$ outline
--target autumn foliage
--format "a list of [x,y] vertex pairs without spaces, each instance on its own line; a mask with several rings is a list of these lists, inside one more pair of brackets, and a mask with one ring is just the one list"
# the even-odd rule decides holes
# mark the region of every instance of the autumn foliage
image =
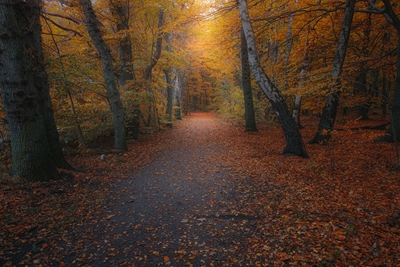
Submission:
[[[104,39],[111,52],[118,88],[124,108],[129,151],[114,151],[110,142],[114,134],[112,116],[102,71],[99,52],[95,48],[85,26],[83,13],[78,1],[44,1],[41,16],[43,48],[53,107],[60,140],[68,162],[75,167],[75,171],[63,171],[58,180],[42,183],[31,183],[7,176],[11,166],[10,134],[4,108],[0,105],[0,251],[0,266],[34,265],[42,266],[78,264],[83,266],[96,257],[86,254],[85,242],[92,239],[88,235],[80,236],[91,221],[101,223],[110,219],[102,213],[113,187],[129,179],[156,159],[159,154],[182,145],[184,140],[190,140],[199,127],[212,130],[193,142],[221,148],[221,152],[208,155],[209,159],[229,174],[236,196],[229,200],[233,207],[240,206],[235,213],[253,226],[251,234],[245,238],[246,246],[234,248],[231,255],[222,261],[209,260],[219,266],[239,266],[244,262],[250,266],[400,266],[400,231],[398,143],[390,144],[373,142],[386,133],[391,120],[390,113],[396,89],[398,34],[386,15],[383,1],[357,1],[346,57],[338,88],[339,101],[338,116],[331,140],[324,145],[305,145],[310,159],[281,156],[285,141],[277,122],[276,114],[252,78],[254,107],[259,133],[244,133],[244,107],[241,83],[240,46],[240,19],[235,1],[144,1],[100,0],[93,3]],[[305,143],[315,134],[321,111],[331,87],[331,71],[346,1],[269,1],[247,1],[261,65],[272,81],[280,89],[290,109],[296,96],[301,96],[301,133]],[[172,260],[190,266],[197,263],[199,251],[162,255],[153,250],[147,252],[166,264]],[[128,39],[131,45],[129,63],[121,57],[122,46]],[[121,82],[121,74],[128,64],[131,76],[128,82]],[[233,236],[234,227],[217,234]],[[392,0],[394,12],[400,13],[399,4]],[[211,207],[216,208],[215,200],[208,200]],[[109,258],[113,259],[119,253],[111,252]],[[125,259],[120,265],[134,264]],[[140,122],[135,127],[131,122],[136,119]],[[196,125],[198,117],[204,124]],[[223,219],[214,218],[216,223]]]

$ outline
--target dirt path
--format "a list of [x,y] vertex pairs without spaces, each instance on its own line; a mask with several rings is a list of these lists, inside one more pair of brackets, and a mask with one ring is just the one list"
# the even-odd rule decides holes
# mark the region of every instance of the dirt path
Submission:
[[[218,162],[228,151],[219,141],[222,132],[227,130],[222,123],[210,114],[194,114],[178,124],[170,133],[170,140],[166,140],[168,148],[161,152],[152,163],[122,182],[112,189],[103,214],[106,219],[99,222],[94,220],[77,242],[81,242],[78,254],[71,253],[67,264],[76,265],[105,266],[119,266],[124,265],[133,266],[246,266],[243,253],[246,247],[246,239],[254,230],[257,217],[245,214],[240,204],[244,196],[239,193],[241,187],[235,174]],[[246,262],[251,264],[251,259]]]

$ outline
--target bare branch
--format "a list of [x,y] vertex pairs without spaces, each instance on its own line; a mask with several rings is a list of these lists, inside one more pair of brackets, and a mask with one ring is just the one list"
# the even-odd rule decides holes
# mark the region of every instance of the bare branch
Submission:
[[394,23],[393,19],[385,10],[381,9],[375,5],[372,1],[368,1],[368,2],[372,9],[378,12],[384,16],[388,23],[394,25]]
[[52,16],[58,17],[69,20],[77,24],[81,24],[82,22],[77,19],[76,19],[72,17],[61,14],[56,13],[52,12],[49,12],[43,9],[42,8],[42,13],[47,15]]
[[51,22],[52,24],[65,31],[69,31],[72,32],[81,37],[83,37],[83,35],[75,30],[67,28],[57,23],[51,19],[43,15],[41,15],[44,19]]

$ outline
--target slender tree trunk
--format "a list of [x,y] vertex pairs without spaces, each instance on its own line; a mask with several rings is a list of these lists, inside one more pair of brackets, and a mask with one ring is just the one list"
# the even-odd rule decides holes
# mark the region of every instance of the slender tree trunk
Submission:
[[[368,95],[367,88],[367,75],[369,70],[361,65],[359,72],[359,75],[357,81],[357,94],[362,95],[362,97],[367,98],[367,93]],[[368,120],[368,113],[369,109],[367,101],[363,101],[362,105],[358,106],[358,118],[359,116],[361,120]]]
[[[308,48],[309,40],[308,38],[310,29],[308,29],[306,39],[305,50],[302,67],[300,73],[300,79],[298,85],[299,92],[303,89],[305,80],[306,79],[306,75],[309,70],[309,61]],[[302,96],[298,94],[296,94],[292,112],[292,116],[294,119],[299,128],[302,129],[303,127],[301,124],[300,120],[300,116],[301,106]]]
[[285,101],[279,90],[277,88],[271,81],[262,68],[257,56],[255,38],[248,12],[247,1],[245,0],[239,0],[238,4],[242,25],[247,43],[250,68],[257,81],[257,82],[261,89],[267,97],[277,115],[286,139],[286,146],[284,149],[283,154],[290,154],[304,157],[308,157],[300,132],[288,109]]
[[162,48],[162,44],[163,36],[160,31],[164,24],[164,11],[160,10],[159,16],[158,29],[158,35],[155,46],[155,51],[151,58],[150,62],[146,68],[143,75],[143,79],[149,81],[151,81],[151,74],[154,67],[157,63],[161,56]]
[[107,92],[110,102],[113,119],[115,133],[114,140],[114,148],[117,150],[127,151],[126,139],[125,122],[124,110],[115,79],[111,53],[109,48],[103,39],[102,33],[99,26],[100,25],[95,14],[90,0],[80,0],[85,16],[85,22],[92,40],[101,57],[103,68],[103,73],[106,85]]
[[158,123],[157,125],[158,119],[157,110],[155,100],[155,96],[151,87],[152,85],[152,71],[155,66],[160,58],[161,57],[162,47],[163,34],[161,33],[161,29],[164,24],[164,11],[160,9],[159,15],[157,39],[156,41],[154,54],[151,57],[150,62],[147,66],[143,74],[143,78],[146,82],[147,89],[151,96],[150,103],[148,107],[149,113],[149,124],[151,119],[153,121],[153,125],[154,131],[158,131]]
[[384,118],[387,114],[387,109],[389,97],[389,93],[390,89],[389,82],[386,76],[386,75],[385,71],[383,74],[382,83],[383,88],[382,89],[382,105],[381,103],[382,111],[382,116],[384,116]]
[[[118,82],[120,86],[123,90],[134,91],[135,98],[131,99],[132,109],[128,112],[132,112],[127,117],[126,123],[129,133],[131,133],[133,138],[137,139],[140,132],[140,110],[138,97],[137,90],[134,86],[135,80],[135,75],[133,65],[132,47],[130,35],[124,32],[124,36],[120,40],[118,44],[119,56],[119,64],[117,72]],[[117,32],[125,31],[130,29],[129,22],[129,1],[123,3],[120,1],[110,0],[112,11],[116,18],[117,22]]]
[[167,105],[166,112],[170,121],[172,120],[173,99],[173,86],[171,76],[171,72],[169,69],[165,69],[164,72],[166,78],[167,88]]
[[331,137],[331,132],[334,128],[334,127],[339,99],[338,88],[340,85],[340,77],[342,72],[342,68],[344,63],[349,39],[354,11],[356,0],[347,0],[346,5],[344,12],[344,16],[340,33],[338,43],[337,49],[335,54],[332,69],[332,84],[329,95],[327,97],[318,128],[317,132],[313,139],[308,143],[312,144],[319,143],[323,143],[329,141]]
[[[171,78],[171,69],[173,68],[163,69],[164,72],[167,84],[167,105],[166,112],[168,116],[170,121],[172,120],[173,100],[173,91],[174,87],[173,86],[173,82]],[[165,49],[169,52],[173,52],[172,49],[172,36],[169,32],[165,34],[165,39],[167,44]]]
[[247,132],[254,132],[258,131],[256,124],[252,93],[251,80],[251,73],[249,63],[247,48],[247,44],[245,36],[242,29],[240,33],[241,37],[241,57],[242,79],[242,88],[244,96],[245,114],[245,121],[246,125],[245,130]]
[[[10,175],[21,177],[30,181],[45,181],[58,176],[57,166],[69,168],[69,164],[65,162],[59,142],[50,100],[47,75],[44,69],[43,58],[41,47],[40,4],[40,0],[24,1],[0,0],[0,27],[2,31],[0,38],[0,87],[2,91],[2,98],[10,128],[13,164]],[[54,140],[57,135],[57,141]]]

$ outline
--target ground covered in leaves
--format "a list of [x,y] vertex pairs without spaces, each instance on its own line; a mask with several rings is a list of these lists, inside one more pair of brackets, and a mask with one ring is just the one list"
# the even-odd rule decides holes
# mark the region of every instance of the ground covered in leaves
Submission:
[[[282,156],[284,138],[278,126],[261,128],[258,133],[244,133],[242,126],[229,123],[209,114],[192,114],[174,125],[173,129],[153,135],[142,136],[140,140],[130,145],[130,151],[124,154],[107,154],[103,162],[99,154],[93,153],[68,157],[69,162],[78,168],[79,172],[63,173],[59,180],[43,183],[28,184],[7,182],[0,185],[0,265],[7,266],[400,266],[400,172],[395,165],[395,150],[393,144],[374,144],[374,140],[385,132],[376,130],[355,129],[359,126],[382,124],[381,119],[377,117],[367,122],[353,120],[339,121],[338,127],[342,129],[334,133],[332,142],[326,145],[306,145],[310,159]],[[315,132],[317,118],[306,118],[302,132],[304,140],[310,140]]]

